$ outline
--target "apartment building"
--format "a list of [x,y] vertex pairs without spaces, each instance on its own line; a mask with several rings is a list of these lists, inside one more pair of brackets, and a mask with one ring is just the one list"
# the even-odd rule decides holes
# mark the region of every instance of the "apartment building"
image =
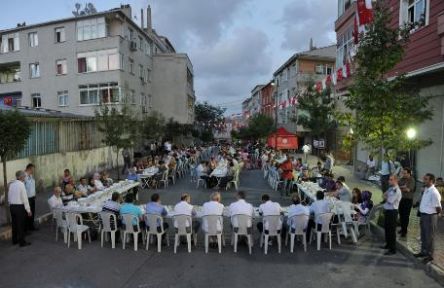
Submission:
[[[430,172],[440,176],[444,176],[444,56],[444,1],[440,0],[390,0],[385,2],[389,5],[393,17],[390,26],[397,27],[407,22],[418,24],[411,32],[410,42],[406,47],[404,59],[389,73],[388,77],[394,77],[403,73],[420,89],[420,93],[425,96],[432,96],[431,105],[434,110],[433,120],[426,122],[416,129],[420,138],[433,140],[433,144],[420,150],[416,154],[416,171],[418,176]],[[338,0],[338,18],[335,23],[338,42],[338,61],[347,55],[353,44],[352,35],[354,19],[356,11],[356,2],[349,0]],[[348,95],[347,88],[354,79],[350,78],[337,83],[336,88],[340,95]],[[355,162],[361,163],[366,161],[368,154],[362,147],[358,146],[355,155]],[[343,66],[338,62],[338,67]]]
[[261,114],[262,114],[274,119],[275,117],[275,106],[274,99],[273,95],[274,89],[273,83],[271,81],[265,85],[261,88]]
[[335,65],[336,57],[336,45],[318,48],[314,47],[312,41],[310,41],[310,49],[307,51],[296,53],[292,56],[274,72],[275,98],[277,113],[277,125],[284,128],[293,133],[306,132],[303,127],[297,124],[298,113],[303,113],[303,111],[298,111],[297,105],[294,105],[291,100],[298,97],[306,89],[308,84],[320,81],[328,75],[332,74]]
[[[140,26],[134,22],[131,7],[127,4],[118,8],[103,12],[84,14],[68,18],[31,25],[21,24],[14,28],[4,30],[0,30],[0,105],[17,106],[24,106],[49,109],[78,114],[92,116],[100,105],[130,105],[138,116],[154,110],[171,115],[164,101],[157,101],[157,98],[175,97],[177,105],[187,104],[176,110],[172,118],[183,123],[191,123],[194,103],[194,90],[189,91],[181,82],[176,85],[173,74],[178,73],[192,86],[193,78],[193,69],[184,69],[183,62],[169,69],[170,73],[164,73],[166,81],[170,82],[170,91],[176,89],[173,93],[158,94],[161,88],[156,87],[154,68],[162,69],[167,65],[162,62],[169,57],[157,57],[166,54],[179,58],[184,58],[183,54],[177,56],[174,48],[166,37],[159,36],[151,25],[151,7],[146,10],[146,26],[142,9]],[[187,67],[193,67],[187,56]]]

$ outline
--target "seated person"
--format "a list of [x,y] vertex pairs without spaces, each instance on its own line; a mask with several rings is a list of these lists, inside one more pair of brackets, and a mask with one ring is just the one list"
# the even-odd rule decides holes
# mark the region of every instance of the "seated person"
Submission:
[[88,182],[86,178],[84,177],[83,177],[79,179],[79,184],[77,186],[77,191],[81,192],[83,195],[87,195],[89,194],[88,187]]
[[137,222],[138,224],[137,218],[139,221],[143,221],[143,213],[140,207],[136,206],[134,203],[134,198],[133,194],[127,194],[125,198],[125,202],[120,208],[120,212],[119,210],[120,215],[124,215],[126,214],[133,215],[134,217],[133,222],[132,220],[133,227],[135,231],[139,231],[138,230]]
[[88,194],[92,194],[98,191],[95,185],[95,181],[93,177],[90,177],[88,181]]
[[316,166],[312,168],[312,173],[313,177],[318,177],[316,178],[322,177],[323,170],[322,166],[322,162],[320,161],[318,161]]
[[[279,203],[271,201],[269,195],[267,194],[263,194],[261,199],[262,203],[259,207],[259,214],[262,216],[277,216],[282,215],[283,211]],[[267,233],[268,227],[266,222],[265,228],[263,223],[264,222],[260,222],[258,223],[257,224],[257,229],[262,233],[265,229],[265,233]],[[281,218],[279,225],[278,229],[282,229],[282,220]]]
[[361,190],[358,188],[354,188],[352,191],[352,204],[358,204],[362,203],[362,197]]
[[[151,202],[146,203],[146,209],[145,207],[146,214],[151,214],[158,215],[163,217],[167,216],[168,212],[167,211],[163,205],[161,205],[160,196],[158,193],[154,193],[151,197]],[[168,230],[169,225],[164,220],[163,225],[164,230]],[[160,223],[158,223],[157,229],[159,233],[161,230]],[[166,234],[162,235],[165,236],[165,235]]]
[[102,183],[100,179],[101,177],[99,173],[94,173],[93,180],[94,178],[94,186],[96,189],[96,191],[101,191],[105,189],[105,187],[103,183]]
[[234,165],[232,161],[230,161],[226,176],[221,178],[219,186],[219,188],[224,189],[226,188],[228,182],[232,181],[234,178],[236,171],[234,167]]
[[[219,221],[217,223],[217,229],[218,231],[222,231],[223,225],[223,219],[222,214],[223,216],[224,205],[220,203],[221,199],[220,193],[218,192],[213,192],[210,196],[210,201],[204,203],[202,208],[203,216],[212,215],[214,215],[221,216]],[[208,231],[208,224],[204,217],[204,219],[202,225],[202,227],[204,231]]]
[[[230,204],[229,209],[230,214],[233,228],[237,228],[238,226],[237,219],[232,217],[235,215],[246,215],[252,217],[253,217],[254,208],[253,208],[252,204],[249,203],[245,201],[246,195],[244,191],[239,191],[236,196],[237,200],[237,201]],[[248,228],[252,226],[252,223],[251,220],[248,224]]]
[[75,200],[74,193],[74,188],[72,184],[66,184],[61,196],[64,205],[65,205],[69,202]]
[[130,180],[135,181],[137,182],[140,181],[140,178],[135,167],[132,167],[128,169],[128,174],[126,178],[128,179],[126,180]]
[[352,199],[350,190],[340,181],[337,181],[336,184],[336,190],[334,193],[335,197],[336,197],[340,200],[346,202],[351,202]]
[[69,184],[74,185],[74,180],[69,169],[65,169],[63,173],[63,176],[61,176],[60,181],[60,186],[63,190],[64,189],[66,184]]
[[[185,193],[181,195],[180,202],[175,205],[174,210],[174,215],[185,215],[194,217],[196,216],[196,212],[194,208],[190,203],[191,203],[191,197],[189,194]],[[195,234],[199,230],[200,222],[194,221],[192,222],[194,223],[187,223],[187,227],[190,227],[191,224],[193,225],[193,230]],[[174,222],[175,229],[176,228],[178,228],[177,222]]]
[[302,172],[299,176],[298,181],[306,182],[311,181],[310,175],[309,174],[309,170],[307,168],[304,168],[303,167]]
[[374,205],[371,199],[372,195],[373,194],[369,191],[362,191],[361,196],[362,202],[358,204],[355,204],[355,210],[359,213],[358,217],[358,221],[361,223],[365,223],[368,217],[370,212],[372,209]]
[[[102,211],[107,212],[109,212],[115,215],[118,223],[120,223],[119,219],[121,204],[120,206],[121,199],[120,195],[118,192],[114,192],[112,195],[111,199],[107,200],[102,208]],[[111,221],[111,228],[115,229],[113,228],[115,227],[113,221]]]
[[311,229],[317,226],[317,229],[321,229],[321,224],[323,223],[318,219],[318,215],[331,212],[328,201],[324,200],[325,195],[323,191],[317,191],[316,194],[316,199],[310,206],[310,214],[314,216],[314,219],[310,219],[308,225],[307,230],[307,234],[308,240],[310,235]]
[[[297,215],[305,215],[309,216],[310,215],[310,211],[309,207],[302,205],[299,196],[297,193],[293,193],[292,196],[292,205],[288,207],[288,214],[287,227],[291,226],[290,225],[290,218]],[[295,227],[294,226],[290,228],[294,231]],[[307,228],[307,224],[304,228],[305,229]]]
[[63,207],[63,201],[61,197],[62,191],[61,187],[57,186],[58,187],[55,187],[53,191],[53,195],[48,199],[48,203],[52,212],[53,209]]
[[102,171],[100,174],[100,180],[105,188],[112,186],[113,182],[113,180],[109,177],[109,173],[106,171]]

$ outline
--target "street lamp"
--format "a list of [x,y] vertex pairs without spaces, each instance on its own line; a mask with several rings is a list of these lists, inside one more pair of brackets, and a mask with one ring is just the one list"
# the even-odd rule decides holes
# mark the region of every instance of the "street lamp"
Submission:
[[410,128],[406,130],[406,135],[409,140],[412,140],[416,138],[417,133],[416,129],[412,128]]

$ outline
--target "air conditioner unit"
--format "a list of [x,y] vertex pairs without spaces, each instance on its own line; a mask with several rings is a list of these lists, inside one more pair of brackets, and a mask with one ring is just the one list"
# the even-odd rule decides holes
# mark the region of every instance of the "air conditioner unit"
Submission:
[[131,41],[130,44],[130,50],[133,51],[137,51],[137,43],[135,41]]

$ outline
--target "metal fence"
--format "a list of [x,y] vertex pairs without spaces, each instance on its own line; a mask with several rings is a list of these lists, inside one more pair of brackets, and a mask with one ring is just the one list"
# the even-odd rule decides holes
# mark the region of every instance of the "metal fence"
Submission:
[[103,135],[98,129],[97,123],[93,120],[76,120],[54,119],[49,118],[45,119],[32,119],[31,132],[26,144],[22,151],[16,155],[15,159],[25,158],[31,156],[50,154],[53,153],[68,152],[93,149],[106,146],[102,143]]

